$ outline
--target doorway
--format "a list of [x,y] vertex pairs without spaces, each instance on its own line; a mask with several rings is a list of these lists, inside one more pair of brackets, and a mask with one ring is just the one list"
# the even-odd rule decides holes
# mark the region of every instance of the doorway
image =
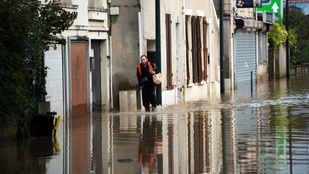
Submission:
[[92,40],[91,43],[91,56],[94,56],[92,57],[91,58],[92,62],[91,63],[91,70],[92,88],[92,105],[93,111],[100,111],[101,109],[102,102],[101,99],[101,65],[100,46],[100,41],[98,40]]
[[86,42],[72,42],[71,45],[71,68],[72,98],[72,117],[79,116],[87,116],[87,75],[86,54]]

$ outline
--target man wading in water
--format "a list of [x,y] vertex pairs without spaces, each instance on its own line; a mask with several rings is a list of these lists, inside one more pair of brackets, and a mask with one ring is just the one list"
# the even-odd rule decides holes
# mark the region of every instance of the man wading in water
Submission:
[[137,70],[137,74],[139,85],[139,86],[142,90],[142,93],[143,105],[145,108],[146,112],[150,112],[150,108],[149,103],[150,102],[152,106],[152,111],[154,112],[156,109],[157,104],[156,100],[155,89],[156,85],[153,81],[153,75],[157,73],[159,73],[159,69],[153,64],[149,62],[147,56],[143,55],[141,57],[141,63],[138,65]]

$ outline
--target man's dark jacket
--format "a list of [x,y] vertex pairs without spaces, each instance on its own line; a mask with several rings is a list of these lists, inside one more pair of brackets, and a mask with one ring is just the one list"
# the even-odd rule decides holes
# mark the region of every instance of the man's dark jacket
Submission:
[[[140,86],[155,86],[155,83],[153,83],[153,79],[151,73],[150,75],[148,63],[147,61],[147,65],[145,68],[140,62],[141,72],[142,74],[139,73],[139,70],[137,66],[137,74],[139,85]],[[152,66],[154,72],[158,73],[160,72],[158,68],[155,66],[153,65],[155,64],[150,63],[150,66]],[[149,80],[143,84],[142,85],[141,81],[143,77],[145,77]]]

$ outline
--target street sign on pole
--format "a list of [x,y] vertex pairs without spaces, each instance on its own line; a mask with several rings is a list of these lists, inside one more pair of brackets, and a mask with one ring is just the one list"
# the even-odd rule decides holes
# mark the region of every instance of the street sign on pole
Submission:
[[277,13],[278,20],[276,20],[276,23],[280,23],[281,22],[281,18],[283,13],[282,12],[282,0],[262,0],[262,6],[261,8],[257,8],[257,13],[262,14],[263,14],[264,10],[266,12]]
[[262,0],[262,6],[265,5],[270,5],[271,4],[271,0]]

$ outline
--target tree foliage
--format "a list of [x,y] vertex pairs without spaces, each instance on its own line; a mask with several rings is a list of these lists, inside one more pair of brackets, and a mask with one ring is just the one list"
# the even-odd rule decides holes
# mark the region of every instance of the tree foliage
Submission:
[[44,65],[44,51],[47,51],[52,44],[66,43],[62,39],[58,39],[57,35],[72,25],[77,16],[76,12],[70,12],[66,11],[61,7],[61,3],[57,0],[46,1],[42,4],[37,0],[6,0],[0,2],[0,56],[1,60],[0,69],[0,77],[1,81],[0,94],[1,98],[0,105],[0,120],[2,127],[10,123],[15,120],[18,124],[18,136],[24,138],[29,136],[29,123],[33,112],[36,107],[37,102],[43,101],[46,94],[45,84],[46,72],[46,68]]
[[[279,45],[286,45],[287,36],[288,34],[286,28],[286,26],[282,23],[278,24],[273,24],[273,31],[268,33],[268,39],[271,47],[273,47],[276,54],[276,51]],[[296,45],[298,36],[295,29],[290,29],[289,32],[289,44],[291,48],[295,48],[297,47]]]
[[286,43],[287,33],[287,32],[284,25],[281,23],[279,24],[273,24],[273,31],[271,32],[269,32],[268,37],[270,45],[271,46],[274,48],[275,51],[275,53],[279,45],[284,44]]
[[[296,64],[301,64],[305,62],[309,62],[309,34],[308,30],[309,26],[309,15],[304,14],[303,10],[302,9],[295,6],[289,6],[289,40],[293,39],[293,33],[297,34],[297,39],[294,45],[291,45],[291,53],[290,51],[291,57],[291,63]],[[286,12],[284,9],[284,15],[283,22],[286,26]]]

